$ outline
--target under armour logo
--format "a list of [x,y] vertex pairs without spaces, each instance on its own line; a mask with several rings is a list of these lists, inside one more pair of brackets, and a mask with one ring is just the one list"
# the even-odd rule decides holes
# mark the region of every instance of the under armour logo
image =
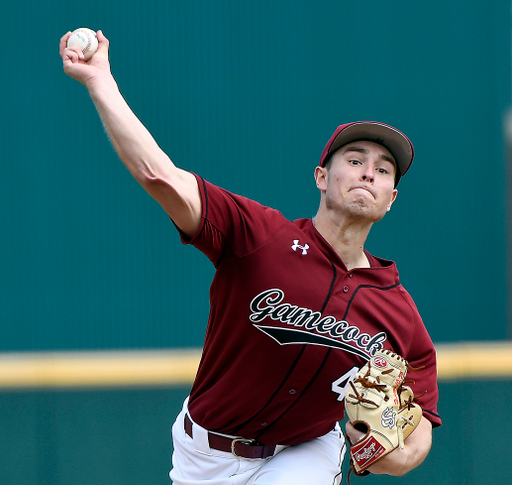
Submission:
[[299,244],[299,240],[297,239],[292,241],[294,244],[290,247],[295,251],[297,251],[297,249],[301,249],[302,251],[302,255],[307,255],[307,250],[309,249],[309,245],[307,244],[306,244],[303,246]]

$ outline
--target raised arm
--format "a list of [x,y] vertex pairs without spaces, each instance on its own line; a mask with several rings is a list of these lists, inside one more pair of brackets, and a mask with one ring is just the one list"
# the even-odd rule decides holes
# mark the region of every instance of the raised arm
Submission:
[[133,112],[121,94],[111,72],[109,60],[109,41],[99,30],[97,34],[99,44],[98,49],[90,60],[86,62],[80,48],[67,48],[67,40],[72,33],[69,32],[62,37],[60,43],[60,54],[62,58],[64,71],[67,75],[80,82],[86,87],[97,109],[113,145],[121,160],[135,178],[144,188],[163,208],[179,228],[188,236],[192,236],[199,226],[201,214],[201,201],[196,179],[192,174],[176,167],[170,159],[158,145],[150,133]]

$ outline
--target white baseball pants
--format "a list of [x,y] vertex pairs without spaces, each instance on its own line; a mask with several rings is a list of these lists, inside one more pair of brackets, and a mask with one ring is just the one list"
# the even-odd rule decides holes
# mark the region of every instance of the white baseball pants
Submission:
[[193,422],[193,439],[184,432],[184,417],[187,412],[187,399],[172,428],[174,449],[172,460],[174,465],[169,475],[174,485],[340,485],[342,477],[341,467],[346,448],[345,440],[338,423],[335,429],[323,436],[294,446],[278,446],[274,456],[264,459],[251,459],[236,457],[231,453],[211,449],[208,444],[207,431]]

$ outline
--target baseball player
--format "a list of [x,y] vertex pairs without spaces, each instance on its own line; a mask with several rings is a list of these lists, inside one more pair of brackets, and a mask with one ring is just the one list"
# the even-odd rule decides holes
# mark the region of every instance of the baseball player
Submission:
[[[116,151],[136,180],[158,201],[178,228],[182,242],[196,247],[208,257],[217,270],[210,291],[211,307],[201,361],[191,392],[173,426],[173,468],[169,474],[175,485],[279,484],[310,485],[340,484],[346,440],[338,422],[344,418],[344,396],[355,373],[380,349],[392,350],[406,359],[416,369],[407,374],[424,414],[403,448],[397,448],[369,468],[371,473],[401,475],[418,466],[430,451],[432,428],[442,424],[437,412],[436,351],[412,299],[400,283],[395,263],[371,255],[363,248],[370,228],[390,210],[397,196],[397,184],[413,162],[413,145],[402,132],[379,122],[357,122],[340,125],[326,144],[314,175],[321,199],[317,213],[312,219],[287,220],[280,212],[211,184],[197,175],[177,168],[137,118],[123,98],[112,75],[108,59],[109,41],[98,31],[99,49],[87,63],[78,48],[66,48],[67,33],[59,45],[65,73],[85,85],[97,108]],[[365,434],[347,422],[346,435],[353,444]]]

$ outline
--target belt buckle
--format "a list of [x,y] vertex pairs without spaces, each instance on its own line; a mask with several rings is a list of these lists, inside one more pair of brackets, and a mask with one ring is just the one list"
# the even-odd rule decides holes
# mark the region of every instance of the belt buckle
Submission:
[[236,438],[232,440],[231,445],[231,451],[234,456],[240,458],[244,458],[244,457],[237,454],[235,450],[236,443],[239,442],[246,445],[250,445],[256,441],[254,439]]

